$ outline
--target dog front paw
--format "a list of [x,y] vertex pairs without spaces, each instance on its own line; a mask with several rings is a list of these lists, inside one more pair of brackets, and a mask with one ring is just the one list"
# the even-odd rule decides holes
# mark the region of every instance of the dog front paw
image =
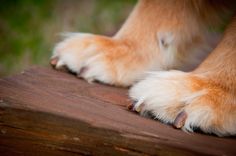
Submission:
[[219,136],[236,135],[236,123],[235,119],[236,115],[236,106],[230,103],[226,103],[227,99],[230,101],[227,96],[227,93],[209,80],[199,76],[187,73],[175,71],[159,72],[153,73],[145,79],[132,87],[130,91],[130,96],[134,102],[131,108],[132,110],[137,112],[144,116],[151,116],[165,123],[173,124],[175,128],[180,128],[186,131],[193,132],[196,128],[206,133],[212,133]]
[[112,39],[107,37],[89,34],[77,33],[71,35],[66,39],[58,44],[55,48],[52,55],[51,59],[50,64],[57,69],[59,69],[65,66],[67,68],[78,76],[90,82],[95,81],[99,81],[103,83],[115,85],[120,86],[127,86],[131,85],[139,78],[143,75],[148,63],[138,55],[135,52],[134,46],[130,42]]

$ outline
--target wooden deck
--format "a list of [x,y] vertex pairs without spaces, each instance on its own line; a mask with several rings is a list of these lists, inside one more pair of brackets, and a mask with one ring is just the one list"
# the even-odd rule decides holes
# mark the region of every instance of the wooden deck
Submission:
[[229,155],[236,156],[236,138],[221,138],[200,134],[189,134],[153,120],[141,117],[134,113],[127,110],[126,106],[129,102],[127,95],[127,89],[117,88],[99,84],[90,84],[69,74],[42,67],[34,67],[17,75],[2,79],[0,79],[0,155],[3,156],[7,155],[11,156],[18,155],[98,155],[106,156],[111,155],[131,155],[135,156],[142,155]]

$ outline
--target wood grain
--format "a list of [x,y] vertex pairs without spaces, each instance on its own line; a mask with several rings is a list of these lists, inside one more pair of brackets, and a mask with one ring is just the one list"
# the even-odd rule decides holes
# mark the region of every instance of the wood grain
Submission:
[[134,113],[128,111],[126,107],[130,102],[127,96],[127,89],[112,87],[95,83],[91,84],[77,78],[71,74],[56,71],[49,68],[38,67],[34,67],[20,74],[0,80],[0,155],[99,155],[232,155],[236,155],[236,138],[223,138],[195,133],[189,134],[153,120],[141,117]]

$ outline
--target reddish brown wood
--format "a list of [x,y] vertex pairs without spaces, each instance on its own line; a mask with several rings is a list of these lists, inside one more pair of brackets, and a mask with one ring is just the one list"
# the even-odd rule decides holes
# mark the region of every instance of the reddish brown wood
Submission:
[[200,155],[236,155],[236,138],[221,138],[196,133],[190,134],[184,132],[150,119],[143,118],[127,110],[126,105],[130,103],[127,94],[127,89],[117,88],[95,83],[90,85],[84,81],[79,79],[72,75],[47,68],[38,67],[34,67],[20,74],[0,80],[0,155],[101,155]]

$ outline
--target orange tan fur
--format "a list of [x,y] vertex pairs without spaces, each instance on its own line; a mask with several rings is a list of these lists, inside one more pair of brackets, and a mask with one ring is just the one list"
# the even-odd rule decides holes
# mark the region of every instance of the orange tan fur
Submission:
[[[140,0],[127,20],[120,30],[112,37],[108,37],[90,34],[78,33],[68,35],[68,38],[61,42],[55,47],[52,58],[51,64],[57,68],[66,66],[81,77],[90,82],[96,80],[108,84],[119,86],[129,86],[134,84],[130,91],[130,95],[131,99],[137,102],[133,107],[137,110],[143,109],[139,112],[145,116],[145,112],[150,112],[158,119],[168,123],[177,124],[179,128],[192,131],[194,127],[198,127],[207,133],[214,133],[220,136],[231,135],[236,135],[236,121],[234,120],[236,116],[236,49],[236,19],[232,17],[232,23],[228,27],[222,39],[220,34],[214,31],[222,26],[224,20],[235,10],[233,2],[229,1],[213,0],[184,0],[180,1],[170,0]],[[163,70],[170,70],[172,69],[181,70],[186,72],[175,71],[163,72]]]
[[215,126],[221,128],[226,124],[231,124],[227,122],[234,122],[235,127],[236,120],[235,122],[236,116],[236,34],[236,17],[234,17],[231,24],[230,24],[225,32],[224,37],[215,49],[211,54],[193,73],[204,77],[202,81],[206,81],[204,83],[192,79],[194,85],[194,89],[205,88],[209,90],[206,96],[202,97],[204,101],[203,103],[207,103],[215,112],[215,117],[213,121]]

